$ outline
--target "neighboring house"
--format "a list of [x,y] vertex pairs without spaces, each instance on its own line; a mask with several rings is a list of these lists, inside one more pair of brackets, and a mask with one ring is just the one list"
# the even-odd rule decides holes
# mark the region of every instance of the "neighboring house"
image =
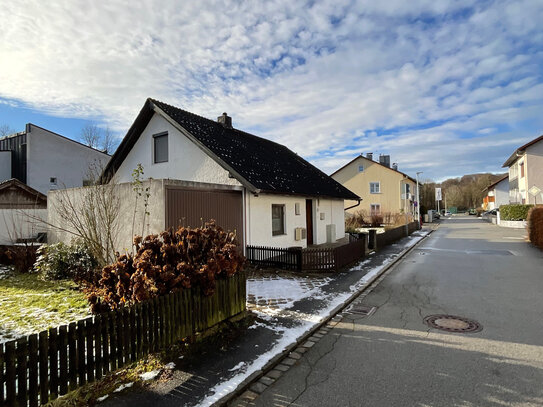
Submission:
[[0,138],[0,181],[14,178],[43,194],[47,195],[49,190],[76,187],[85,185],[89,177],[89,170],[93,165],[101,168],[105,166],[110,156],[104,152],[94,149],[75,141],[30,123],[25,126],[25,131],[8,136]]
[[483,209],[488,210],[492,210],[498,208],[502,205],[509,203],[509,178],[507,174],[505,176],[493,183],[483,190],[485,194],[483,201]]
[[0,182],[0,245],[9,245],[25,239],[36,238],[38,234],[46,231],[43,221],[47,219],[47,199],[45,195],[16,179],[12,179]]
[[198,226],[212,218],[225,229],[235,231],[242,245],[282,247],[302,246],[332,242],[344,237],[344,199],[358,201],[360,198],[324,173],[284,146],[233,128],[231,118],[224,113],[216,122],[155,100],[148,99],[104,171],[104,181],[114,178],[122,190],[133,180],[132,171],[142,163],[145,177],[154,178],[149,184],[156,189],[152,192],[153,208],[150,215],[155,221],[153,229],[184,226]]
[[360,206],[355,206],[357,201],[345,201],[346,212],[353,213],[363,209],[369,214],[400,213],[415,213],[416,189],[416,180],[399,171],[396,164],[390,165],[390,156],[381,154],[379,162],[373,161],[373,153],[368,153],[365,158],[362,154],[351,161],[333,173],[331,177],[359,196],[365,197]]
[[509,203],[534,204],[537,198],[537,203],[543,203],[543,193],[539,193],[536,197],[528,192],[534,186],[543,192],[543,135],[535,139],[516,149],[503,165],[503,167],[509,167]]

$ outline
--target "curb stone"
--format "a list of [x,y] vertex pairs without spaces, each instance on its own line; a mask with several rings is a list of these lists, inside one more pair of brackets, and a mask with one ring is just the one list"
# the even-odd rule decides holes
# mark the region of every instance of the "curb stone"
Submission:
[[[362,299],[368,295],[392,270],[401,260],[415,248],[428,238],[437,229],[432,229],[415,244],[401,252],[377,274],[373,277],[356,291],[346,300],[341,304],[336,307],[318,324],[299,337],[295,342],[288,346],[280,353],[272,358],[260,369],[254,372],[239,384],[235,390],[224,396],[212,405],[216,407],[223,406],[246,406],[248,402],[254,401],[266,388],[270,386],[297,362],[299,358],[293,358],[291,354],[295,352],[301,356],[313,346],[320,339],[314,335],[321,332],[321,337],[343,320],[344,310],[358,299]],[[260,390],[262,386],[266,387],[262,390],[257,392],[256,397],[252,397],[255,393],[254,389],[256,386]],[[270,384],[266,385],[259,380],[265,377]],[[271,371],[279,372],[271,376],[266,376]]]

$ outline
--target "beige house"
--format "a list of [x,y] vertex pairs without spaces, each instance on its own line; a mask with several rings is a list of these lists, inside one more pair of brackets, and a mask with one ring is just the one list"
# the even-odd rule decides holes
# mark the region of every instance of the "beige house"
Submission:
[[516,149],[503,165],[503,167],[509,167],[509,203],[533,204],[537,202],[538,204],[543,202],[543,193],[540,192],[534,195],[530,191],[538,190],[543,191],[543,135],[535,139]]
[[397,170],[397,165],[393,164],[390,168],[390,155],[381,155],[378,162],[374,161],[372,153],[368,153],[365,158],[362,154],[351,161],[333,173],[331,177],[363,199],[359,206],[356,201],[345,201],[345,208],[348,213],[354,213],[362,209],[369,214],[400,213],[415,213],[416,189],[416,180]]

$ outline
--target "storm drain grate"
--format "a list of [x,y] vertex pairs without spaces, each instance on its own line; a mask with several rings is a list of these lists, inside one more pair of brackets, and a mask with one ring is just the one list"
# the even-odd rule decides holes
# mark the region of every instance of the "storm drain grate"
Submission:
[[373,314],[377,308],[378,307],[359,304],[354,304],[346,311],[353,314],[354,314],[366,316],[369,316]]
[[456,332],[460,333],[477,332],[481,331],[483,327],[476,321],[467,318],[456,316],[439,314],[441,315],[431,315],[424,318],[424,323],[429,326],[433,328],[449,332]]

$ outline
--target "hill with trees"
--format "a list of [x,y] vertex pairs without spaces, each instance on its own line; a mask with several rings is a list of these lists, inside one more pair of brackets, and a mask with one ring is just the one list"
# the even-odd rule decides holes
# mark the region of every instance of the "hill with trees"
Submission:
[[448,179],[440,183],[436,183],[430,180],[424,181],[420,191],[421,213],[425,213],[429,209],[437,209],[437,205],[435,199],[435,187],[442,187],[442,196],[443,200],[440,204],[440,208],[456,207],[462,211],[467,209],[480,207],[485,196],[484,189],[507,174],[500,174],[482,173],[480,174],[473,174],[465,175],[461,177]]

